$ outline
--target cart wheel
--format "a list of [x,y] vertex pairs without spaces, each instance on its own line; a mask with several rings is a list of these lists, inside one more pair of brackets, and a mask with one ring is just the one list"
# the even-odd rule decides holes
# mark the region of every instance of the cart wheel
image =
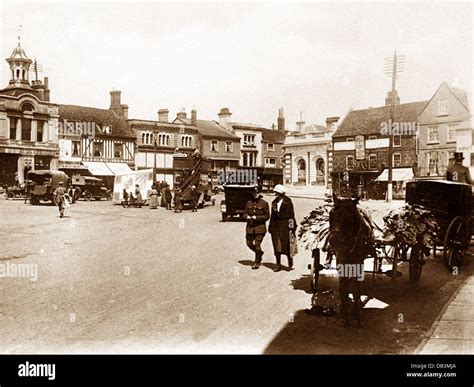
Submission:
[[311,266],[310,277],[310,285],[312,293],[316,293],[317,289],[319,277],[320,259],[320,253],[319,249],[315,249],[313,250],[312,251],[312,255],[313,261]]
[[85,192],[84,193],[84,197],[86,201],[90,201],[92,199],[92,195],[91,192],[87,191]]
[[13,199],[15,198],[15,194],[12,192],[8,192],[7,194],[7,198],[9,199]]
[[463,256],[467,248],[468,240],[466,244],[467,236],[471,234],[466,221],[465,223],[462,217],[458,216],[452,220],[446,232],[444,239],[444,261],[447,267],[451,272],[454,267],[459,267],[462,263]]
[[422,269],[423,269],[424,261],[423,255],[421,251],[418,247],[413,247],[410,252],[409,265],[409,280],[412,285],[417,285],[421,277]]

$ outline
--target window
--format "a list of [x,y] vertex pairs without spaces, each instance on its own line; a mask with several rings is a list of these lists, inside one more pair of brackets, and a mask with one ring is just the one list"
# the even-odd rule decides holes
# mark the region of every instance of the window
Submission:
[[256,153],[250,152],[242,152],[243,158],[243,166],[246,167],[250,167],[255,166],[256,160]]
[[192,145],[192,136],[188,135],[182,135],[181,138],[181,146],[184,147],[191,147]]
[[97,141],[93,143],[93,156],[96,157],[101,157],[102,155],[102,142],[97,142]]
[[430,152],[429,155],[429,175],[437,175],[438,173],[438,152]]
[[447,141],[452,142],[456,141],[456,125],[448,125],[447,134]]
[[255,145],[255,141],[256,135],[252,134],[244,134],[244,141],[243,145],[245,146],[245,145],[249,146],[253,146]]
[[79,155],[80,157],[80,141],[72,141],[72,156],[78,157]]
[[169,146],[170,144],[170,135],[166,133],[160,133],[158,136],[158,141],[160,146]]
[[228,152],[233,152],[233,145],[232,141],[226,141],[225,144],[225,151]]
[[400,147],[401,145],[401,135],[394,135],[393,138],[393,146],[396,147]]
[[268,143],[267,146],[267,151],[274,151],[274,144],[272,143]]
[[265,158],[265,166],[268,167],[275,167],[276,165],[276,158],[272,158],[274,157],[270,158]]
[[42,121],[38,121],[37,124],[37,137],[36,141],[41,142],[42,142],[43,136],[43,123]]
[[449,100],[447,99],[442,99],[438,100],[438,116],[441,116],[448,115],[449,104]]
[[123,146],[123,144],[121,143],[114,143],[114,158],[122,158]]
[[369,168],[373,169],[376,168],[377,168],[377,156],[376,154],[373,154],[369,155]]
[[348,137],[347,139],[346,137],[346,142],[354,142],[354,138],[352,137]]
[[22,126],[21,135],[21,139],[24,141],[31,141],[31,120],[29,119],[22,118],[21,121]]
[[11,140],[15,140],[16,138],[17,118],[15,117],[11,117],[10,120],[10,138]]
[[348,170],[352,170],[354,167],[354,156],[346,156],[346,167]]
[[210,144],[210,148],[212,152],[218,152],[218,141],[216,140],[211,140]]
[[399,153],[394,153],[393,156],[393,166],[396,167],[400,167],[401,165],[401,154]]
[[102,127],[102,130],[104,134],[108,134],[112,133],[112,130],[111,125],[104,124]]
[[432,126],[434,127],[428,127],[428,142],[430,143],[435,142],[439,142],[439,138],[438,127],[436,126]]

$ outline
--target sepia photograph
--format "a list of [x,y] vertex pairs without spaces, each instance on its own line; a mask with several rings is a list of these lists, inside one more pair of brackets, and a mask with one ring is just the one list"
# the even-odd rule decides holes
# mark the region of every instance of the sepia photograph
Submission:
[[[473,33],[473,3],[417,1],[207,2],[93,2],[1,1],[0,6],[1,35],[0,102],[0,355],[339,355],[415,355],[400,372],[406,381],[434,379],[452,384],[461,373],[456,360],[431,363],[416,355],[474,355],[474,218]],[[25,356],[13,364],[17,380],[54,381],[60,367],[52,361],[41,365]]]

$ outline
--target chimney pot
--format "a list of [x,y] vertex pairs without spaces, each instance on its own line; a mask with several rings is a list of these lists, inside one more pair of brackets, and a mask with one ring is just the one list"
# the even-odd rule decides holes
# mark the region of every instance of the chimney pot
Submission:
[[158,120],[159,122],[163,122],[167,123],[168,121],[169,114],[169,110],[167,109],[159,109],[158,112]]
[[197,111],[196,109],[192,109],[191,114],[191,125],[196,126],[197,122]]

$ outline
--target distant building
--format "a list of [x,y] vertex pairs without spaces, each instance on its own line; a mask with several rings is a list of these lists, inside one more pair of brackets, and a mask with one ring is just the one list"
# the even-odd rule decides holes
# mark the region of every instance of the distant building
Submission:
[[30,82],[29,73],[32,60],[28,58],[18,39],[17,46],[6,60],[10,68],[11,78],[6,88],[0,90],[0,184],[12,185],[16,183],[23,183],[29,170],[50,169],[57,169],[59,153],[57,136],[55,132],[58,121],[58,105],[50,103],[50,93],[47,76],[43,81],[36,79]]
[[418,128],[418,116],[428,101],[399,104],[399,98],[395,95],[394,122],[390,122],[390,92],[385,106],[351,111],[345,117],[336,131],[333,135],[332,168],[331,174],[333,185],[333,190],[341,196],[364,195],[369,198],[384,199],[387,188],[388,177],[389,133],[394,134],[392,159],[393,171],[392,180],[394,184],[394,197],[403,197],[404,183],[413,177],[413,170],[416,165],[417,156],[416,151],[416,139]]
[[420,129],[418,163],[420,176],[439,177],[444,179],[449,164],[449,160],[455,152],[462,152],[465,158],[464,165],[473,166],[473,129],[467,93],[463,90],[450,86],[445,82],[443,82],[423,109],[419,117]]
[[[177,149],[186,152],[190,152],[200,148],[200,143],[199,134],[196,126],[181,122],[177,123],[168,121],[169,109],[160,109],[158,112],[158,120],[156,121],[137,119],[129,119],[128,123],[135,133],[137,140],[137,151],[135,157],[135,164],[138,169],[147,169],[154,168],[156,159],[156,181],[166,181],[172,188],[174,172],[173,165],[173,155]],[[182,116],[183,112],[177,114]]]
[[240,138],[240,159],[239,163],[240,167],[256,169],[260,184],[266,189],[283,182],[282,164],[284,159],[283,148],[285,133],[283,129],[284,125],[283,109],[280,109],[278,120],[280,129],[275,128],[271,129],[254,124],[234,122],[231,119],[232,114],[228,108],[222,108],[218,114],[219,120],[219,124],[233,134]]
[[91,107],[59,104],[59,168],[72,170],[85,166],[93,175],[102,178],[108,186],[112,188],[115,175],[130,172],[135,164],[135,135],[127,124],[128,106],[120,104],[120,91],[111,91],[111,104],[109,109],[102,109]]
[[203,157],[210,159],[212,163],[212,168],[214,171],[231,169],[235,169],[239,166],[240,154],[240,138],[227,130],[214,120],[205,120],[197,118],[197,112],[194,108],[191,112],[191,118],[187,118],[186,113],[178,115],[172,123],[177,124],[192,125],[197,128],[200,138],[200,145],[199,149]]
[[331,137],[336,127],[339,117],[330,117],[326,119],[326,126],[318,125],[314,124],[305,126],[305,123],[301,117],[296,126],[301,130],[287,132],[284,145],[285,160],[284,181],[287,186],[288,194],[297,194],[313,196],[323,196],[328,188],[330,180],[330,176],[328,172],[329,160],[328,158],[332,140]]

